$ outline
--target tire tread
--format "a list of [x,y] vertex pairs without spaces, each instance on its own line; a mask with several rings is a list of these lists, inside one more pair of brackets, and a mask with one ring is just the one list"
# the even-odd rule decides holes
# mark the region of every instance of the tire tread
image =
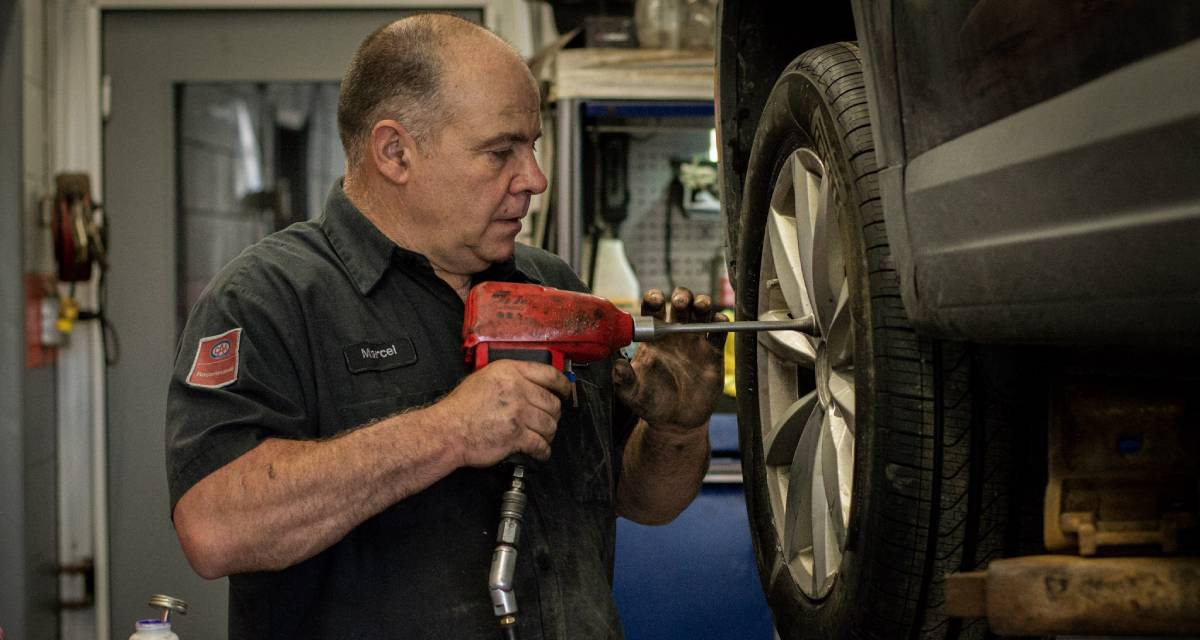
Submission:
[[[861,217],[859,227],[864,236],[873,325],[881,329],[876,344],[901,340],[910,345],[901,353],[889,348],[875,358],[878,380],[890,379],[898,383],[882,385],[876,393],[898,400],[918,400],[921,404],[916,415],[889,402],[877,402],[876,423],[888,425],[886,466],[894,475],[916,483],[917,497],[894,482],[888,489],[889,501],[908,510],[915,503],[924,505],[916,520],[884,518],[905,526],[915,526],[925,540],[912,539],[910,544],[889,544],[906,562],[878,564],[888,575],[908,580],[874,580],[869,587],[878,596],[868,600],[881,603],[867,612],[871,618],[913,629],[912,639],[964,637],[962,633],[946,634],[951,626],[938,607],[945,599],[943,575],[957,570],[963,565],[964,531],[969,527],[967,509],[971,462],[969,381],[966,350],[960,346],[937,345],[951,353],[941,353],[945,362],[934,362],[935,343],[917,336],[908,323],[899,290],[899,276],[893,265],[878,191],[873,139],[859,52],[853,44],[841,43],[814,50],[800,58],[797,66],[816,77],[836,119],[842,144],[846,148]],[[904,612],[899,616],[885,614],[882,609]],[[921,496],[933,493],[937,505]],[[943,388],[932,390],[935,376]],[[906,589],[896,590],[897,582],[904,582]],[[933,413],[940,417],[940,424],[934,424]],[[915,394],[901,389],[923,390]]]

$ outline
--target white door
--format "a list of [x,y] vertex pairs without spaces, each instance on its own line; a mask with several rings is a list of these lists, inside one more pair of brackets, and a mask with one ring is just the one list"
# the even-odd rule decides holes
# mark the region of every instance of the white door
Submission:
[[[112,639],[129,637],[135,620],[153,616],[146,603],[150,595],[163,593],[189,601],[192,611],[175,625],[182,638],[217,640],[226,637],[226,580],[207,582],[192,573],[181,553],[170,522],[164,463],[165,395],[183,312],[214,270],[243,247],[290,218],[315,214],[333,176],[341,173],[329,101],[358,43],[376,27],[407,12],[378,10],[208,11],[128,11],[103,13],[103,72],[111,78],[111,112],[104,131],[104,176],[110,231],[108,302],[111,321],[120,336],[120,358],[108,373],[108,445]],[[466,11],[464,16],[481,22],[481,11]]]

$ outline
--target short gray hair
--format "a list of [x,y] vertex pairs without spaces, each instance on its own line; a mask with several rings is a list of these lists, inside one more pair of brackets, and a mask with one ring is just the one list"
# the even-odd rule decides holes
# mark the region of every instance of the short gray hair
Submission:
[[378,121],[389,118],[399,121],[420,144],[433,139],[453,113],[443,102],[441,89],[446,65],[446,49],[451,37],[468,32],[487,31],[477,25],[448,14],[419,14],[382,26],[366,38],[359,47],[341,84],[338,105],[338,129],[347,159],[348,169],[359,163],[372,128]]

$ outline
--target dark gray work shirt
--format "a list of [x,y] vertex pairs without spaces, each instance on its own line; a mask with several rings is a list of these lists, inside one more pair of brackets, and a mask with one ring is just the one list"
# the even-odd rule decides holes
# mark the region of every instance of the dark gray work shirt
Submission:
[[[257,243],[231,262],[213,281],[193,309],[180,340],[168,397],[167,466],[172,506],[198,481],[268,438],[319,439],[440,399],[470,371],[461,350],[464,303],[420,255],[398,248],[357,211],[338,185],[334,187],[319,221],[296,224]],[[281,571],[236,575],[230,578],[230,637],[234,639],[395,638],[495,639],[499,634],[486,585],[502,497],[510,475],[497,469],[462,468],[359,525],[340,541],[310,559]],[[516,579],[521,639],[576,640],[622,637],[611,591],[615,527],[613,503],[619,456],[631,419],[614,419],[609,360],[577,367],[579,408],[566,403],[551,457],[531,478]],[[518,245],[515,260],[493,266],[476,279],[540,282],[553,287],[582,290],[582,283],[561,260],[545,252]]]

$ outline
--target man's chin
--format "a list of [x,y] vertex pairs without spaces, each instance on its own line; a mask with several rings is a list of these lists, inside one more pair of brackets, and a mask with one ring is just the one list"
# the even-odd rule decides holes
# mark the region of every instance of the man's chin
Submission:
[[490,234],[488,240],[483,247],[485,255],[490,262],[502,262],[510,259],[514,256],[516,239],[522,228],[519,221],[514,225],[507,225],[497,233]]
[[490,264],[502,263],[513,259],[515,252],[515,240],[510,239],[506,242],[498,242],[490,243],[475,255]]

